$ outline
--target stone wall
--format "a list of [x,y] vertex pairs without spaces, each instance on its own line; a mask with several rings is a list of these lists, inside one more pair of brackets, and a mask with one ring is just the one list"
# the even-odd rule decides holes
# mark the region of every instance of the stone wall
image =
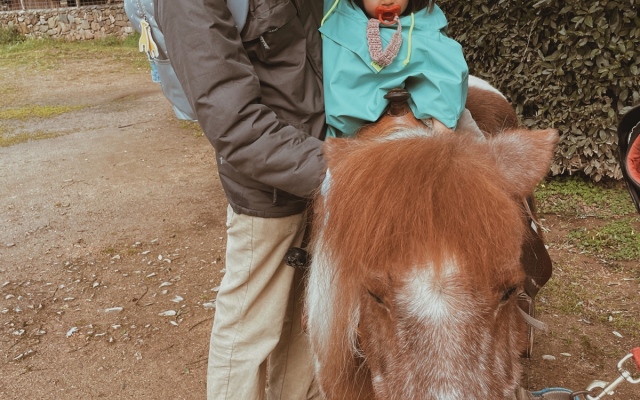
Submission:
[[89,6],[66,8],[20,11],[0,12],[0,28],[15,27],[28,37],[46,37],[71,41],[78,40],[87,40],[97,38],[104,38],[108,36],[125,37],[134,32],[124,11],[123,3],[102,6]]

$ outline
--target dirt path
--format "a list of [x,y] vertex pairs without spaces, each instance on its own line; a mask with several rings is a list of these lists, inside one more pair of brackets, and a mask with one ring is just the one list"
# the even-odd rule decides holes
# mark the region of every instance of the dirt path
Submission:
[[[11,129],[51,132],[62,136],[0,148],[0,399],[91,399],[95,398],[176,399],[204,399],[208,339],[218,283],[224,272],[224,226],[226,202],[217,178],[212,148],[204,137],[196,137],[191,129],[179,125],[157,86],[151,83],[146,72],[104,71],[102,62],[79,59],[36,76],[27,69],[0,69],[0,83],[12,105],[45,104],[83,106],[78,110],[50,118],[15,122]],[[595,378],[615,379],[615,362],[633,343],[630,337],[616,338],[606,326],[585,323],[577,318],[549,314],[543,302],[541,319],[551,325],[551,333],[538,336],[534,359],[525,363],[524,385],[534,388],[563,385],[579,389]],[[638,314],[639,293],[637,264],[629,263],[614,271],[597,260],[563,247],[568,222],[550,215],[546,223],[552,230],[548,237],[560,280],[569,266],[581,268],[595,280],[607,279],[618,284],[624,294],[625,310]],[[640,399],[638,387],[625,386],[614,398],[621,400]],[[542,355],[555,355],[556,361],[542,361]],[[552,301],[542,292],[541,301]],[[83,69],[82,77],[72,72]]]
[[[213,315],[212,303],[223,267],[225,200],[217,179],[213,151],[206,139],[180,127],[158,88],[142,72],[113,83],[102,100],[91,104],[92,95],[101,91],[100,83],[70,86],[66,97],[89,107],[44,121],[31,121],[24,129],[46,129],[73,133],[50,139],[24,143],[0,150],[0,344],[0,399],[173,398],[203,398],[208,335]],[[56,84],[54,75],[48,77],[50,83]],[[159,316],[168,310],[174,316]]]

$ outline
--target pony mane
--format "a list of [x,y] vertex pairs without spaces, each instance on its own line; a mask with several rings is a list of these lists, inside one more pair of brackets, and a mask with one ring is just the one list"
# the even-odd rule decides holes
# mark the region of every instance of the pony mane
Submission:
[[383,281],[394,270],[429,264],[433,265],[434,273],[439,274],[445,262],[454,257],[463,274],[472,279],[487,281],[501,264],[508,262],[520,251],[520,240],[524,232],[524,223],[518,224],[513,221],[522,221],[520,209],[516,200],[509,192],[509,185],[501,174],[491,153],[487,141],[451,132],[426,136],[425,132],[418,129],[392,139],[362,140],[332,139],[326,144],[325,151],[331,178],[330,187],[323,204],[318,204],[315,227],[322,225],[323,248],[336,263],[339,272],[348,283],[372,273]]

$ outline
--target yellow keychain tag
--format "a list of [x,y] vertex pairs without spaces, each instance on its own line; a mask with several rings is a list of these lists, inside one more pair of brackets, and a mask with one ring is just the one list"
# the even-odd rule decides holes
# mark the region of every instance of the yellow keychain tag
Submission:
[[139,52],[146,52],[150,58],[157,58],[159,55],[158,48],[152,37],[149,23],[145,20],[141,20],[141,28],[139,44]]

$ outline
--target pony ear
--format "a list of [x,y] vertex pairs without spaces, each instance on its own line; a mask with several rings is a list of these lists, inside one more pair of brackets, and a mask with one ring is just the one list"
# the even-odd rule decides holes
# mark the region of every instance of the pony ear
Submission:
[[499,169],[504,177],[511,185],[513,194],[519,197],[523,197],[532,193],[536,185],[547,175],[554,154],[554,150],[559,140],[558,132],[554,129],[542,130],[527,130],[519,129],[505,132],[489,139],[489,143],[491,151],[496,160]]

